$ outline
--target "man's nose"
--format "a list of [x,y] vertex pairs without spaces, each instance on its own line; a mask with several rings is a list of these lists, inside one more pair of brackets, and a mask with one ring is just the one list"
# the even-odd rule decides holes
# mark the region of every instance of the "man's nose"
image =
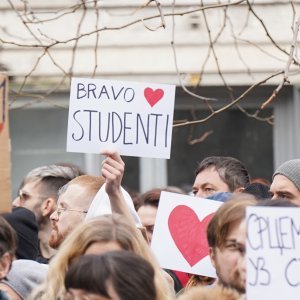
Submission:
[[241,257],[239,259],[239,269],[242,271],[246,271],[246,255],[241,255]]
[[274,194],[271,198],[272,200],[276,200],[277,198],[276,194]]
[[56,209],[50,216],[50,220],[52,220],[57,221],[58,220],[58,216],[57,211]]
[[20,207],[21,205],[20,197],[18,195],[13,201],[12,203],[13,207]]
[[196,194],[195,196],[197,197],[204,198],[206,197],[205,193],[200,189],[199,189]]

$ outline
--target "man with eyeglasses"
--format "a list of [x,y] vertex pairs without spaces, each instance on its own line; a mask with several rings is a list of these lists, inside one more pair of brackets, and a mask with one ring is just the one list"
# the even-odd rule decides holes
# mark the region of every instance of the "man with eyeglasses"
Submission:
[[68,164],[55,164],[53,165],[48,165],[39,167],[34,169],[27,174],[22,183],[17,197],[13,200],[13,207],[23,207],[31,210],[34,214],[39,227],[39,246],[41,255],[39,259],[40,262],[47,263],[48,259],[54,255],[55,251],[48,244],[49,237],[52,229],[49,217],[56,208],[56,205],[58,197],[58,190],[64,185],[74,178],[83,174],[77,166]]
[[72,231],[79,225],[83,223],[89,208],[95,196],[106,180],[101,176],[97,177],[88,175],[82,175],[72,180],[60,189],[56,210],[52,213],[50,217],[52,228],[49,240],[49,244],[52,248],[57,249],[63,241],[69,234]]
[[57,204],[57,208],[50,217],[52,229],[49,241],[49,245],[55,249],[59,247],[64,240],[73,230],[87,219],[112,212],[124,215],[133,226],[141,226],[140,220],[134,208],[132,200],[122,188],[121,183],[124,172],[124,163],[119,154],[114,151],[104,150],[101,154],[107,156],[102,162],[102,176],[95,176],[85,175],[77,177],[61,188],[59,192],[59,196]]

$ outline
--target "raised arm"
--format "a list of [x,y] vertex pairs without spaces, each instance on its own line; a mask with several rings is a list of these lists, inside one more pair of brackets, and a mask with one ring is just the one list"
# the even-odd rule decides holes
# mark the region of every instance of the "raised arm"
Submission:
[[112,210],[112,212],[118,213],[125,216],[132,225],[136,228],[136,224],[131,214],[123,194],[121,188],[121,184],[124,173],[125,168],[125,164],[120,156],[118,152],[110,150],[104,150],[101,154],[106,156],[102,163],[102,176],[105,178],[106,182],[105,190],[108,195],[109,196]]

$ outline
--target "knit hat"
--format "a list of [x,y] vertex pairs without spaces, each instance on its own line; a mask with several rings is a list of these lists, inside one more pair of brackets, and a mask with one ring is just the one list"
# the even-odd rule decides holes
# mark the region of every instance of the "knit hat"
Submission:
[[2,283],[7,285],[13,289],[22,299],[26,299],[34,288],[41,283],[46,277],[48,269],[48,265],[39,263],[35,261],[30,260],[26,260],[20,259],[21,260],[16,260],[12,262],[12,267],[7,276],[2,282]]
[[35,260],[39,253],[38,228],[37,222],[36,221],[35,216],[32,211],[22,207],[17,207],[13,209],[11,213],[2,214],[6,220],[13,228],[16,232],[18,241],[17,242],[16,257],[19,259],[30,259]]
[[286,177],[294,183],[296,187],[300,190],[300,159],[295,159],[284,162],[281,166],[280,165],[273,175],[273,180],[275,176],[279,174],[284,176]]
[[[88,220],[95,217],[107,214],[112,214],[111,206],[108,194],[106,193],[105,188],[106,184],[103,184],[99,191],[97,193],[92,202],[90,206],[87,214],[85,220]],[[131,215],[133,217],[134,221],[138,227],[141,226],[141,222],[137,213],[134,207],[132,198],[130,196],[126,190],[121,187],[121,190]]]

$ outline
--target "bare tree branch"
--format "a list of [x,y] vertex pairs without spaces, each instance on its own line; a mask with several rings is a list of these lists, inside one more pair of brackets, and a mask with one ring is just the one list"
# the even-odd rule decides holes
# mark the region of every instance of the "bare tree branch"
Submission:
[[292,63],[298,35],[300,22],[300,17],[295,24],[294,33],[293,39],[290,50],[289,58],[288,60],[284,71],[283,78],[281,82],[278,86],[273,92],[271,96],[261,105],[261,109],[263,109],[273,101],[277,96],[282,89],[285,84],[290,82],[288,81],[289,70]]

